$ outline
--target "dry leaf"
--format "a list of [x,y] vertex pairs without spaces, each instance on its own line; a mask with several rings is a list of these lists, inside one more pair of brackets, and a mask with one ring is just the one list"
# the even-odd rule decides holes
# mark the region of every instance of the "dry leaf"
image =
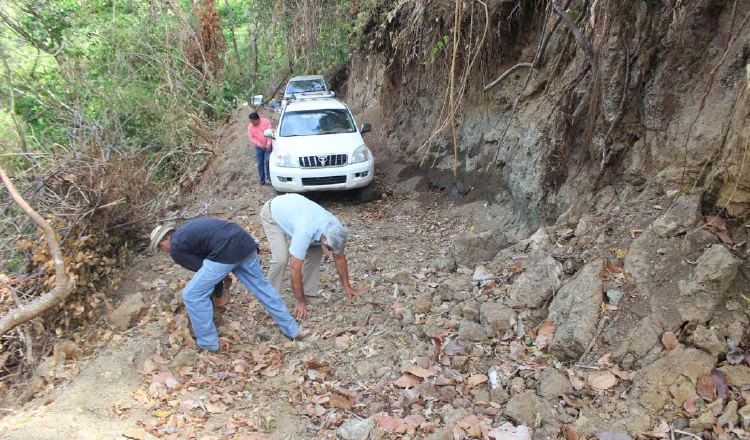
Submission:
[[485,383],[488,381],[488,376],[487,376],[483,374],[473,374],[466,379],[466,382],[469,387],[472,388],[480,384]]
[[572,370],[567,370],[567,373],[572,386],[576,391],[580,391],[581,390],[586,386],[585,382],[578,377]]
[[144,362],[143,369],[142,371],[144,375],[146,375],[150,374],[155,371],[156,371],[157,367],[155,362],[154,361],[150,359],[146,359]]
[[675,334],[670,331],[666,331],[662,336],[662,343],[667,351],[670,351],[675,348],[678,344],[678,340]]
[[351,410],[352,404],[348,398],[337,393],[333,393],[330,397],[329,406],[333,407],[346,410]]
[[564,429],[565,436],[566,440],[578,440],[578,435],[575,429],[570,425],[566,425]]
[[700,412],[700,408],[702,401],[699,395],[694,395],[686,400],[683,405],[683,408],[688,416],[695,416]]
[[716,399],[717,393],[717,384],[715,379],[710,375],[702,374],[704,375],[699,376],[696,385],[696,390],[698,395],[705,400],[711,402]]
[[716,385],[717,396],[723,400],[729,399],[730,392],[728,386],[728,377],[726,373],[722,371],[714,369],[711,373],[711,377],[715,380]]
[[424,379],[433,376],[437,373],[434,369],[425,369],[415,365],[413,365],[404,370],[404,372],[415,376]]
[[589,385],[593,388],[600,391],[604,391],[609,389],[617,384],[617,379],[615,375],[608,371],[593,371],[589,373],[588,380]]
[[549,346],[553,339],[556,328],[554,321],[550,320],[544,320],[540,325],[534,343],[537,348],[541,350]]
[[121,434],[128,439],[139,440],[145,440],[150,437],[149,436],[148,432],[142,429],[130,429],[125,431]]
[[401,419],[386,415],[376,416],[376,421],[378,426],[386,432],[397,432],[401,426],[405,425],[402,419]]
[[207,412],[214,414],[219,414],[225,412],[227,409],[225,405],[218,403],[215,404],[211,403],[205,403],[204,406]]
[[162,365],[166,365],[170,363],[171,362],[165,359],[158,353],[156,353],[152,358],[153,361],[158,364]]
[[401,377],[392,383],[399,388],[410,388],[417,385],[419,383],[419,379],[414,376],[410,374],[406,373],[401,376]]

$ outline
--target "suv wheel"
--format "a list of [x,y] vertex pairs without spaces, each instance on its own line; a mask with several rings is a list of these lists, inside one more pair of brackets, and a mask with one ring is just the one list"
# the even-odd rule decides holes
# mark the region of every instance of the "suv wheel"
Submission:
[[355,191],[354,198],[357,203],[367,203],[376,200],[379,196],[376,186],[373,182],[367,186],[356,190]]

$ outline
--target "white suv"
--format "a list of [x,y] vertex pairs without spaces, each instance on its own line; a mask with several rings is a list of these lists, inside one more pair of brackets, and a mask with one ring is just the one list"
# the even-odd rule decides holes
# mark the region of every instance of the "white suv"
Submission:
[[269,168],[272,186],[279,192],[297,192],[343,190],[362,188],[370,188],[374,175],[374,159],[361,135],[371,130],[370,124],[363,124],[359,130],[348,107],[339,100],[326,96],[297,95],[282,109],[277,132],[269,129],[263,134],[274,139]]

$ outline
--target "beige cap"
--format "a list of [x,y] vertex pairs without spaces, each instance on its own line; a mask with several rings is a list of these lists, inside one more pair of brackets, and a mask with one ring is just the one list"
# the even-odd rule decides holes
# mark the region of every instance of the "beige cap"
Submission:
[[148,249],[148,253],[154,253],[156,250],[159,244],[167,233],[176,229],[176,224],[172,222],[161,225],[156,226],[150,234],[150,243]]

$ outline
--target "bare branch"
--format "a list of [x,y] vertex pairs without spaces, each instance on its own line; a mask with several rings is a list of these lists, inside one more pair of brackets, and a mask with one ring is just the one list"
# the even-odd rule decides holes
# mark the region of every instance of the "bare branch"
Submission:
[[30,320],[60,303],[73,291],[74,287],[73,281],[66,272],[60,246],[54,230],[48,222],[32,208],[18,192],[4,170],[0,167],[0,179],[6,187],[10,195],[23,211],[43,230],[55,269],[55,287],[47,293],[40,296],[31,302],[8,311],[6,315],[0,318],[0,337],[17,326]]

